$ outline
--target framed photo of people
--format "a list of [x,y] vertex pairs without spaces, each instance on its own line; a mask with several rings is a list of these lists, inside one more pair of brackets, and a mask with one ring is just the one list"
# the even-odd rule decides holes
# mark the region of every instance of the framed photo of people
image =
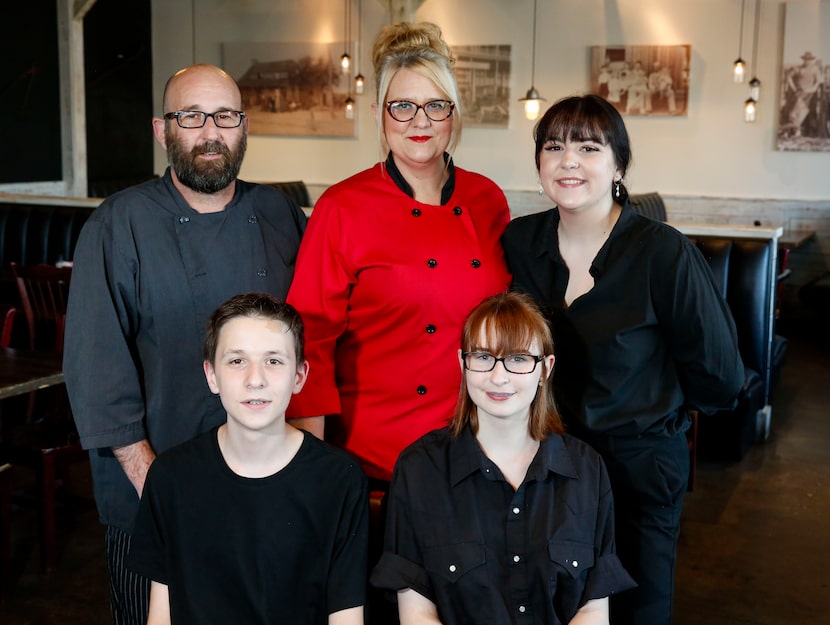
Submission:
[[223,68],[235,78],[241,90],[244,110],[250,121],[250,135],[310,136],[315,137],[355,137],[357,132],[356,115],[347,115],[346,99],[358,100],[352,88],[354,79],[353,68],[346,74],[341,68],[340,58],[347,50],[352,59],[356,58],[354,46],[342,43],[281,43],[234,42],[222,44]]
[[688,114],[689,73],[691,53],[691,45],[656,46],[652,45],[634,45],[630,46],[591,46],[590,91],[607,99],[622,115],[651,116],[680,116]]
[[790,2],[785,4],[785,22],[778,118],[777,149],[787,151],[830,151],[830,2]]

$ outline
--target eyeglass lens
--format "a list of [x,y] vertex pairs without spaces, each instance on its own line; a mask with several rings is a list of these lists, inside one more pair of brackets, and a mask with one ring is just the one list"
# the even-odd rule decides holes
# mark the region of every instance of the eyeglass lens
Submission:
[[522,374],[532,373],[535,369],[537,364],[542,358],[528,354],[513,354],[502,357],[496,357],[486,352],[465,352],[464,355],[466,368],[471,371],[476,372],[488,372],[493,370],[497,362],[501,361],[507,371],[511,373]]
[[204,126],[208,117],[212,118],[216,126],[222,128],[234,128],[239,126],[245,114],[240,111],[219,111],[212,113],[208,113],[200,111],[177,111],[165,115],[166,119],[175,118],[179,126],[183,128],[200,128]]
[[391,116],[397,121],[403,122],[410,121],[415,118],[419,109],[422,109],[428,118],[432,121],[443,121],[447,119],[451,116],[454,109],[454,103],[446,100],[433,100],[420,104],[411,101],[401,100],[387,102],[387,108]]

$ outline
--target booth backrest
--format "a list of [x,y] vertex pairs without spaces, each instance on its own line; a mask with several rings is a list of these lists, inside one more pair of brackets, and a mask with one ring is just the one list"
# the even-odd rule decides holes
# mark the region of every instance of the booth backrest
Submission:
[[729,239],[705,237],[696,239],[696,244],[706,258],[714,274],[716,281],[728,303],[736,324],[740,350],[744,364],[763,375],[770,363],[771,353],[769,348],[774,330],[770,323],[770,297],[775,295],[769,285],[773,240]]
[[82,227],[96,206],[96,202],[85,202],[66,197],[66,204],[55,198],[39,201],[33,198],[29,201],[16,196],[12,199],[0,197],[0,304],[18,305],[17,289],[10,268],[11,261],[22,265],[45,264],[55,265],[59,262],[72,260],[76,243]]

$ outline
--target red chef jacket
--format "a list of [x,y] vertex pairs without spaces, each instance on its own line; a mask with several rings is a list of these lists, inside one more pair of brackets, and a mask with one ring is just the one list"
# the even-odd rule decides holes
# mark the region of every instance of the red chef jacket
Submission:
[[380,163],[329,188],[315,205],[299,250],[295,276],[287,299],[304,317],[309,376],[303,391],[292,399],[288,417],[331,415],[326,422],[326,438],[355,454],[370,477],[389,481],[398,453],[426,432],[446,425],[454,410],[460,383],[459,349],[461,329],[468,313],[485,297],[506,290],[510,281],[499,239],[509,220],[508,202],[500,189],[489,178],[455,167],[455,187],[448,202],[440,206],[419,203],[395,185],[384,165]]

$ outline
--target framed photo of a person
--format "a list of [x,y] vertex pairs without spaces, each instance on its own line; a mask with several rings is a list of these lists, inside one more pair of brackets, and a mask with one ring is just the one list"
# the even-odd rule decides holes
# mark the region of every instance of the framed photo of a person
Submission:
[[830,151],[830,2],[801,3],[791,2],[785,4],[785,23],[778,119],[777,149],[787,151]]
[[222,43],[223,68],[237,80],[241,91],[244,109],[250,121],[250,135],[310,136],[315,137],[356,137],[356,114],[347,115],[346,98],[357,100],[352,87],[354,77],[353,70],[343,74],[340,58],[346,50],[352,59],[356,58],[354,47],[343,43],[279,43]]
[[691,53],[691,45],[654,46],[650,45],[630,46],[591,46],[591,92],[608,99],[622,115],[657,116],[677,116],[686,115],[688,110],[689,73]]

